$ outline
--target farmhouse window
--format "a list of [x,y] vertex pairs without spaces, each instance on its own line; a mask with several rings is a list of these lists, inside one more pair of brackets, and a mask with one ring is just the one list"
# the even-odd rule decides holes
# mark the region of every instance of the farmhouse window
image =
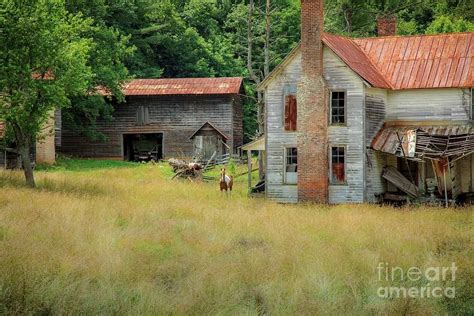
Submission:
[[138,106],[137,111],[137,125],[145,125],[149,124],[149,111],[147,106]]
[[330,179],[332,184],[345,184],[346,180],[345,159],[345,147],[341,146],[331,147],[331,175]]
[[345,124],[346,122],[346,92],[344,91],[333,91],[332,90],[330,99],[331,115],[331,121],[330,119],[331,124]]
[[293,148],[285,148],[285,183],[288,184],[296,184],[297,182],[297,148],[291,147]]
[[295,95],[294,94],[290,94],[285,96],[285,112],[284,125],[285,131],[296,131],[297,129],[297,100]]

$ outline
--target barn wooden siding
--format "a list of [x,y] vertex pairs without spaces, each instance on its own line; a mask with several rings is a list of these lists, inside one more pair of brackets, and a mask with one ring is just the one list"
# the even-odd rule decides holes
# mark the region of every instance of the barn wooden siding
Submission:
[[[364,104],[364,85],[361,79],[339,59],[329,48],[324,47],[324,73],[328,89],[339,90],[345,90],[347,99],[347,122],[345,126],[330,126],[328,133],[329,146],[346,146],[346,175],[347,183],[343,185],[329,185],[329,203],[364,202],[365,147]],[[298,52],[290,63],[269,84],[266,89],[266,125],[267,171],[266,175],[267,183],[266,193],[268,197],[280,202],[293,203],[298,201],[297,186],[284,184],[284,161],[285,147],[296,147],[297,141],[297,133],[284,131],[283,121],[284,93],[288,86],[297,86],[301,72],[301,56]]]
[[[67,125],[64,121],[60,152],[77,156],[117,159],[123,159],[123,134],[158,133],[164,133],[163,148],[164,157],[191,157],[193,153],[193,144],[189,137],[207,121],[211,123],[224,133],[228,138],[227,144],[232,148],[242,145],[242,121],[241,116],[242,112],[240,98],[232,95],[176,95],[172,96],[134,96],[126,98],[126,104],[115,105],[114,119],[110,121],[101,120],[97,122],[98,130],[106,135],[108,141],[102,142],[93,142],[83,136],[77,136],[69,130]],[[137,125],[137,111],[139,106],[148,106],[148,123],[144,125]]]

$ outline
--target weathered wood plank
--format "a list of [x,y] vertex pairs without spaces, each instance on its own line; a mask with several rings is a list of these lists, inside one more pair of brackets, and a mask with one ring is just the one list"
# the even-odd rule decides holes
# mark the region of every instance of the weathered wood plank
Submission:
[[[73,134],[67,124],[63,124],[62,143],[59,148],[60,152],[84,157],[98,157],[121,158],[123,147],[122,134],[145,133],[164,133],[164,157],[171,157],[181,156],[188,157],[192,156],[194,146],[189,137],[206,122],[209,121],[228,137],[227,145],[234,150],[243,143],[242,109],[240,97],[226,95],[224,96],[142,96],[128,97],[125,104],[115,105],[115,110],[112,121],[99,120],[97,124],[98,130],[106,135],[108,141],[102,142],[93,142],[82,136],[78,136]],[[137,108],[144,105],[148,106],[148,125],[137,125]]]

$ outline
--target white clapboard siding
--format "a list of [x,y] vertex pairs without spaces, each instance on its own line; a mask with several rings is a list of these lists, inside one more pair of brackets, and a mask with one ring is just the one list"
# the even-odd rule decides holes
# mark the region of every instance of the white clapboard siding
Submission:
[[372,88],[365,88],[365,107],[366,111],[365,115],[366,125],[366,144],[367,148],[366,157],[366,192],[365,197],[367,202],[376,202],[377,200],[376,195],[385,192],[387,187],[386,180],[381,177],[382,170],[386,163],[385,155],[381,153],[370,149],[371,142],[383,125],[385,121],[387,98],[387,90]]
[[382,89],[370,88],[366,88],[365,91],[366,129],[366,145],[370,146],[373,139],[377,134],[382,127],[385,121],[386,117],[387,90]]
[[284,184],[284,156],[286,147],[296,147],[297,143],[297,134],[294,132],[285,132],[283,124],[284,104],[283,100],[286,87],[291,86],[295,87],[298,83],[301,72],[301,56],[299,53],[287,66],[282,73],[277,76],[269,85],[266,90],[265,96],[266,108],[266,157],[266,191],[267,197],[276,201],[286,203],[296,203],[298,199],[297,185],[290,185]]
[[[328,89],[341,89],[347,91],[347,126],[331,126],[328,131],[329,145],[341,145],[346,146],[346,167],[347,185],[329,185],[329,203],[364,202],[364,161],[365,151],[364,140],[365,136],[364,115],[364,85],[360,78],[352,71],[329,49],[325,46],[324,53],[324,73]],[[301,74],[301,54],[297,53],[281,73],[275,77],[266,89],[266,126],[267,170],[266,174],[267,184],[266,191],[268,197],[280,202],[294,203],[298,201],[298,194],[297,185],[284,185],[284,158],[285,148],[296,146],[297,142],[297,133],[285,132],[283,124],[283,108],[284,90],[287,85],[297,85]]]
[[379,194],[386,192],[387,188],[387,184],[386,180],[381,177],[383,169],[387,164],[386,159],[386,155],[380,152],[371,149],[367,149],[367,153],[366,178],[366,201],[372,203],[378,201],[377,196]]
[[329,147],[333,146],[342,145],[346,147],[346,185],[329,185],[329,203],[359,203],[364,201],[364,195],[365,179],[364,175],[365,151],[364,140],[365,136],[364,115],[364,85],[361,79],[336,56],[333,52],[326,48],[324,52],[324,62],[326,83],[329,90],[337,90],[342,89],[346,91],[347,102],[346,105],[346,126],[329,126],[328,135]]
[[388,102],[386,110],[386,116],[388,121],[398,120],[399,121],[441,121],[460,122],[469,120],[470,113],[469,102],[463,94],[463,90],[455,88],[445,88],[441,89],[422,89],[406,90],[388,91]]

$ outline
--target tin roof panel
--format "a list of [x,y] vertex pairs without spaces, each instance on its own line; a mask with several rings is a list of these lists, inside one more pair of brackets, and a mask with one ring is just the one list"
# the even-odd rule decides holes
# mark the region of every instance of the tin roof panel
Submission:
[[474,83],[473,77],[474,69],[474,33],[458,33],[431,35],[397,36],[352,39],[375,65],[382,75],[391,85],[395,89],[438,88],[473,87]]
[[242,84],[243,79],[239,77],[229,77],[227,78],[188,78],[166,79],[136,79],[131,81],[124,86],[124,94],[127,96],[152,95],[214,95],[235,94],[239,94]]

